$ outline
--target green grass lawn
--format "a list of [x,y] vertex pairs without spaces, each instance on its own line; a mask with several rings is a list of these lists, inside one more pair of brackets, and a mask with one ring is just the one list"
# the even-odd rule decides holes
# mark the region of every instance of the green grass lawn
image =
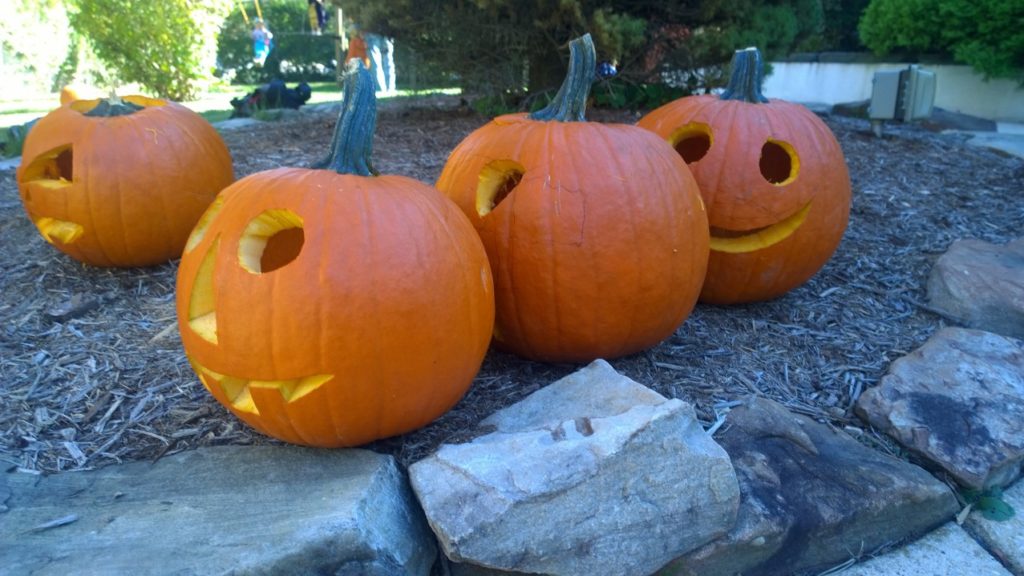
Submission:
[[[0,99],[0,143],[6,142],[9,127],[20,125],[42,116],[59,105],[59,93],[51,94],[21,95]],[[227,85],[215,86],[192,101],[183,102],[184,105],[195,111],[212,123],[229,119],[233,111],[230,100],[250,93],[259,86],[254,85]],[[312,94],[307,104],[315,104],[341,101],[341,88],[334,82],[311,82]],[[415,97],[419,95],[439,93],[458,94],[460,90],[447,88],[415,91],[401,90],[394,96],[385,99]],[[83,90],[81,96],[87,98],[101,96],[100,90],[87,91]],[[0,158],[5,156],[5,150],[0,150]],[[288,83],[288,87],[294,87],[297,83]]]
[[[0,129],[24,123],[43,115],[59,105],[59,93],[52,94],[24,95],[11,98],[0,98]],[[215,86],[194,100],[182,103],[213,122],[227,119],[232,111],[230,100],[250,93],[259,86],[255,84],[247,85],[223,85]],[[341,97],[340,87],[335,82],[311,82],[312,94],[309,104],[340,101]],[[414,91],[401,89],[396,95],[387,98],[411,97],[416,95],[435,93],[458,94],[458,89],[443,88]],[[100,95],[100,90],[83,91],[82,97],[96,97]],[[288,83],[288,87],[293,87],[298,83]]]

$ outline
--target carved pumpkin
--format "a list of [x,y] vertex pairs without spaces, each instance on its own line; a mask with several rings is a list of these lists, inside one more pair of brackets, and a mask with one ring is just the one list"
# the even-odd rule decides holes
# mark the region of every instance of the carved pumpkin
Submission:
[[527,358],[548,361],[584,361],[626,355],[652,346],[671,334],[692,311],[706,268],[708,235],[707,222],[695,183],[684,162],[658,137],[634,126],[585,122],[585,102],[594,74],[594,49],[589,35],[571,42],[570,70],[564,85],[549,107],[531,115],[502,115],[469,135],[451,154],[436,185],[466,213],[482,239],[494,270],[496,297],[495,344]]
[[449,200],[429,185],[398,175],[375,176],[369,157],[375,121],[374,87],[368,72],[362,68],[346,79],[344,108],[336,130],[333,151],[323,169],[281,168],[249,175],[224,190],[198,223],[182,256],[177,283],[177,313],[184,350],[202,382],[220,403],[257,430],[288,442],[325,447],[353,446],[416,429],[441,416],[463,396],[479,369],[488,347],[494,316],[492,279],[485,252],[468,221]]
[[74,101],[79,99],[77,92],[75,89],[69,86],[66,86],[61,89],[59,96],[60,103],[62,106],[70,103]]
[[38,120],[26,139],[16,179],[24,208],[44,238],[61,251],[82,262],[98,266],[146,266],[162,263],[179,256],[194,225],[219,191],[233,181],[231,157],[219,134],[205,119],[187,108],[169,101],[136,96],[106,100],[77,100],[58,108]]
[[700,301],[725,304],[776,298],[808,280],[824,265],[837,248],[847,225],[851,200],[850,181],[841,148],[829,128],[805,106],[764,98],[761,93],[762,64],[759,52],[752,48],[736,52],[730,84],[721,96],[705,95],[681,98],[649,113],[637,123],[665,138],[688,163],[698,183],[707,208],[711,229],[711,253]]

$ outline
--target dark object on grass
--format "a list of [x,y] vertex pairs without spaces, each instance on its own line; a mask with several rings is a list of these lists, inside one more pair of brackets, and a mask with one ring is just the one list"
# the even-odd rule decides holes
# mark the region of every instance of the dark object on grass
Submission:
[[306,103],[311,96],[311,88],[306,82],[301,82],[293,89],[287,88],[286,84],[281,79],[275,79],[270,82],[259,87],[251,93],[240,98],[231,99],[231,104],[234,109],[230,118],[251,117],[253,113],[260,110],[282,108],[297,109]]
[[26,123],[9,127],[6,132],[0,138],[0,157],[15,157],[20,156],[25,139],[28,133],[39,118],[36,118]]

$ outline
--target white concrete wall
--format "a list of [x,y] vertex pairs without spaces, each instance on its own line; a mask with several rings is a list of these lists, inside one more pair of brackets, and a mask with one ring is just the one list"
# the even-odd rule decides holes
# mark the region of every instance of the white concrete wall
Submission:
[[[798,102],[833,104],[870,99],[873,75],[875,71],[905,69],[909,64],[895,63],[871,64],[865,63],[792,62],[773,62],[773,73],[764,80],[764,96]],[[999,121],[1024,122],[1024,90],[1014,81],[1002,79],[985,80],[968,66],[924,64],[920,68],[936,73],[936,93],[935,106],[948,110]]]

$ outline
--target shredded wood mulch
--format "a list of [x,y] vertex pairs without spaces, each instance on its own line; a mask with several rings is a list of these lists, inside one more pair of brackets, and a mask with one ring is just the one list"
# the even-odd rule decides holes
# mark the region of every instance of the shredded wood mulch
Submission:
[[[920,345],[943,325],[955,322],[937,314],[926,304],[925,283],[934,261],[957,239],[971,237],[1002,244],[1019,236],[1024,218],[1024,161],[964,143],[966,136],[932,133],[914,126],[890,126],[879,140],[862,119],[826,117],[846,153],[855,193],[848,231],[832,260],[812,280],[776,301],[732,307],[698,305],[689,319],[667,341],[642,353],[610,361],[617,370],[663,394],[691,402],[709,427],[737,400],[751,393],[766,396],[888,451],[894,448],[860,421],[850,409],[862,391],[878,383],[889,363]],[[201,446],[277,443],[242,424],[207,393],[187,364],[177,332],[174,307],[176,262],[148,269],[99,269],[80,264],[46,245],[22,211],[12,170],[0,172],[0,436],[0,461],[6,467],[42,472],[90,469],[127,461],[149,460]],[[377,169],[434,183],[452,147],[486,120],[459,103],[458,97],[383,104],[379,114],[375,154]],[[453,410],[425,429],[367,446],[409,464],[427,455],[441,443],[464,437],[482,418],[582,366],[538,363],[491,351],[469,393]],[[281,121],[223,130],[239,177],[282,165],[306,166],[321,157],[331,135],[337,109],[310,109]],[[590,119],[633,123],[636,114],[595,110]]]

